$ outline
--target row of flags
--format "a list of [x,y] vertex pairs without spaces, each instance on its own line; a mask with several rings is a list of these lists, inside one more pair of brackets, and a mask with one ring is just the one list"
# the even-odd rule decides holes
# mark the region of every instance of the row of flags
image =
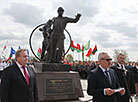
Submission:
[[[88,50],[86,56],[90,58],[93,54],[94,56],[97,51],[97,47],[96,43],[95,46],[93,50],[92,49],[91,47],[90,49],[90,39],[87,44],[84,45],[86,46],[82,45],[82,49],[79,43],[77,43],[77,46],[75,46],[73,41],[71,41],[71,50],[74,51],[76,50],[78,53],[81,52],[82,52],[82,59],[84,62],[84,51]],[[41,55],[41,50],[42,52],[41,48],[39,48],[37,54],[38,57],[42,56]]]
[[[13,48],[12,46],[11,49],[9,57],[6,61],[10,61],[12,57],[16,52]],[[4,55],[5,49],[6,51],[7,46],[5,45],[2,51],[2,55]],[[29,50],[27,48],[28,59],[30,59],[29,52]],[[20,45],[18,49],[21,49]]]
[[[97,51],[97,47],[96,43],[94,48],[92,48],[94,49],[90,48],[90,39],[87,44],[83,45],[82,44],[82,48],[78,42],[77,45],[78,46],[75,46],[73,41],[71,41],[71,50],[74,51],[76,50],[78,53],[81,52],[82,52],[82,59],[84,62],[84,51],[88,50],[86,56],[90,58],[93,54],[94,56]],[[16,52],[11,46],[11,49],[9,57],[7,60],[8,61],[12,58],[13,54],[17,53]],[[41,48],[39,48],[37,54],[38,58],[39,57],[41,56],[41,52],[42,52]],[[3,55],[5,51],[7,47],[7,46],[5,45],[2,51],[2,53]],[[29,50],[27,48],[28,58],[30,58],[29,54]],[[22,48],[20,47],[20,45],[18,49]]]
[[95,55],[95,54],[97,51],[97,47],[96,43],[94,49],[90,48],[90,39],[87,44],[83,45],[82,43],[82,49],[79,43],[77,43],[77,46],[75,46],[73,41],[71,41],[71,50],[74,51],[76,50],[78,53],[81,52],[82,52],[82,59],[84,62],[84,51],[88,50],[87,54],[85,55],[90,58],[92,56],[90,55]]
[[[14,47],[11,47],[10,54],[7,60],[5,61],[10,61],[12,57],[16,52],[17,51],[12,48]],[[41,50],[42,52],[41,48],[39,48],[37,54],[39,58],[41,55]],[[7,46],[5,45],[2,51],[2,55],[4,55],[5,49],[6,51]],[[29,52],[29,50],[27,48],[28,59],[30,59]],[[18,49],[21,49],[20,45]]]
[[[80,45],[81,44],[77,43],[77,46],[75,46],[73,41],[71,41],[71,49],[72,51],[77,50],[75,51],[80,52],[84,50],[88,50],[90,47],[90,39],[87,44],[84,46],[82,44],[82,50]],[[83,47],[84,47],[84,48],[83,49]]]

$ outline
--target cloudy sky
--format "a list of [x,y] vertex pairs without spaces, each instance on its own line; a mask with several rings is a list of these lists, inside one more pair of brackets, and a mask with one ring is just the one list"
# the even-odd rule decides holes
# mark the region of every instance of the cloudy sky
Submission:
[[[74,43],[79,43],[80,45],[85,44],[90,40],[91,42],[91,48],[95,48],[94,47],[97,43],[98,51],[94,58],[95,60],[99,52],[104,51],[108,52],[111,57],[113,56],[114,49],[122,49],[127,51],[130,60],[136,61],[138,58],[138,5],[138,0],[40,0],[1,0],[0,7],[0,54],[5,44],[7,47],[7,51],[10,51],[10,47],[13,47],[16,51],[20,45],[22,49],[23,48],[28,48],[30,51],[29,42],[29,38],[32,31],[37,25],[44,23],[50,19],[57,16],[57,7],[62,6],[65,11],[64,16],[66,16],[74,18],[78,12],[82,14],[80,21],[76,23],[72,24],[68,24],[66,28],[72,36]],[[43,38],[41,32],[36,31],[32,38],[32,45],[35,52],[37,53],[38,48],[41,47],[41,43]],[[68,36],[65,31],[66,38],[65,43],[65,48],[67,49],[69,41]],[[73,53],[70,51],[69,53],[73,54],[77,58],[81,58],[75,52]],[[85,52],[85,56],[86,54],[88,52]]]

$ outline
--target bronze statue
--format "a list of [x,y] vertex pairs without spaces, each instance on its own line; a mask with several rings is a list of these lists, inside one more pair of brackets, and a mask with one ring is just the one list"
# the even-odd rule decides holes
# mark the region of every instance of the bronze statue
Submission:
[[50,19],[43,27],[39,29],[42,33],[43,35],[44,41],[43,39],[42,46],[41,59],[41,61],[46,61],[46,62],[50,60],[50,38],[52,31],[52,29],[50,28],[52,24],[52,22]]
[[[50,48],[49,47],[50,52],[49,50],[50,54],[49,52],[50,56],[48,57],[50,57],[48,62],[51,63],[62,63],[62,58],[64,50],[64,40],[65,38],[64,31],[67,24],[68,23],[74,23],[78,22],[79,18],[80,20],[81,14],[77,14],[75,18],[63,17],[64,9],[61,7],[59,7],[57,11],[58,15],[59,16],[55,17],[51,20],[49,20],[53,22],[51,23],[50,24],[51,28],[52,26],[51,30],[52,28],[51,32],[52,30],[50,37],[51,38],[47,41],[51,41],[49,42]],[[43,55],[45,54],[42,54],[41,59],[43,59]]]

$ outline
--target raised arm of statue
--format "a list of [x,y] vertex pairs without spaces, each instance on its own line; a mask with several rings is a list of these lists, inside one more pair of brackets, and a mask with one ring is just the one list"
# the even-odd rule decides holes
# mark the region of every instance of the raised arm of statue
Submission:
[[74,23],[78,22],[81,16],[82,15],[78,13],[75,17],[75,18],[64,17],[67,23]]

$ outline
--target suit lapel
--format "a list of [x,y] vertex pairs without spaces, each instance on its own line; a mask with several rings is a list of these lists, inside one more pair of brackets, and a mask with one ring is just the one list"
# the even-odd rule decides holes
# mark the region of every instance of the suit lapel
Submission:
[[33,79],[32,79],[34,75],[33,70],[32,72],[32,68],[29,68],[29,65],[27,68],[29,76],[29,83],[30,81],[29,87],[33,81]]
[[25,78],[19,68],[17,64],[15,63],[14,62],[15,66],[15,70],[18,75],[16,75],[20,78],[18,79],[21,79],[21,82],[26,85],[27,85],[26,79]]
[[114,78],[114,76],[113,72],[109,69],[110,76],[111,80],[111,86],[112,86]]
[[110,84],[108,80],[107,79],[107,78],[104,73],[100,67],[98,67],[99,73],[100,71],[101,78],[103,78],[108,84],[110,87]]

